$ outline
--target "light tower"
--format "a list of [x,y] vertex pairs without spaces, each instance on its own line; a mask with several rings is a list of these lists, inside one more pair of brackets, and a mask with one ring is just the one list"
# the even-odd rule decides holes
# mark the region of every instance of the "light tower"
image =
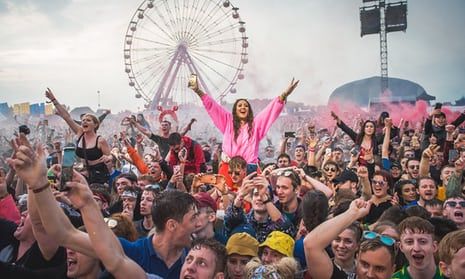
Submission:
[[361,32],[361,36],[372,34],[380,34],[380,51],[381,73],[381,92],[384,92],[389,87],[388,80],[388,61],[387,38],[387,32],[404,31],[407,29],[407,0],[391,3],[387,0],[363,0],[363,5],[360,9]]

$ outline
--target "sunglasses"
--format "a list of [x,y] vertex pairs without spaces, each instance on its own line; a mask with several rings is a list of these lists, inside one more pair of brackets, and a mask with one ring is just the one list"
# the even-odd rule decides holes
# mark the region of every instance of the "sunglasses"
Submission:
[[334,172],[338,171],[337,170],[336,168],[324,168],[324,171],[329,172],[329,171]]
[[458,201],[460,202],[453,201],[450,201],[446,202],[446,204],[447,205],[451,207],[456,207],[458,203],[462,208],[465,208],[465,201]]
[[118,221],[114,219],[110,218],[104,218],[104,220],[108,227],[111,229],[115,228],[118,224]]
[[150,185],[146,185],[144,188],[144,190],[153,191],[159,192],[161,189],[159,185],[157,184],[149,184]]
[[411,169],[418,169],[421,167],[418,165],[413,165],[412,167],[412,165],[408,167]]
[[295,174],[294,173],[292,170],[285,170],[277,172],[277,176],[281,176],[290,177],[290,176]]
[[363,234],[363,238],[368,240],[379,239],[384,245],[389,246],[393,246],[396,242],[397,241],[393,238],[385,235],[382,235],[372,231],[364,231]]
[[384,186],[386,184],[385,181],[382,181],[372,180],[372,182],[374,185],[379,184],[377,185]]

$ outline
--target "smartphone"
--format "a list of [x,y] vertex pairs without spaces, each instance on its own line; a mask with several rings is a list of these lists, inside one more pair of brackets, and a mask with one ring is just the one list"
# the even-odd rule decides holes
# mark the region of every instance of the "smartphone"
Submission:
[[200,179],[201,183],[213,185],[217,183],[216,182],[217,180],[215,175],[205,174],[200,177]]
[[434,109],[441,109],[442,107],[442,103],[436,103]]
[[59,190],[62,191],[67,191],[66,183],[72,180],[73,174],[73,167],[76,160],[75,149],[74,147],[65,147],[63,151],[62,165],[61,168],[60,186]]
[[450,151],[449,149],[449,154],[448,159],[449,157],[449,162],[453,163],[459,156],[459,152],[455,149],[451,149]]
[[326,155],[330,155],[332,151],[331,148],[326,148],[325,153]]
[[355,155],[359,154],[360,150],[360,146],[359,145],[355,145],[351,150],[350,152],[353,156],[357,156]]
[[189,78],[188,83],[188,87],[192,89],[198,87],[198,82],[197,75],[193,73],[192,73]]
[[176,174],[180,172],[180,165],[174,165],[173,168],[173,173]]
[[285,132],[284,135],[285,138],[294,138],[296,137],[296,133],[294,132]]
[[184,158],[185,158],[187,153],[187,150],[184,146],[180,151],[180,155]]

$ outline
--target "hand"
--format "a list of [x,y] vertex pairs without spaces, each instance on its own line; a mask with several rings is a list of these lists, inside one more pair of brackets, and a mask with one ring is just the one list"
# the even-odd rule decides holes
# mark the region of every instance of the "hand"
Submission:
[[450,124],[449,124],[445,126],[445,129],[447,133],[452,134],[455,130],[455,126]]
[[265,176],[271,174],[271,173],[277,166],[274,164],[272,164],[263,169],[263,172],[262,172]]
[[189,88],[195,92],[197,93],[199,91],[199,87],[197,75],[191,75],[188,82],[188,88]]
[[430,159],[435,155],[438,150],[439,152],[440,146],[435,144],[432,144],[428,146],[429,147],[425,149],[422,154],[422,157],[426,159]]
[[128,216],[127,217],[131,220],[133,220],[134,213],[134,209],[131,204],[126,204],[123,208],[122,215]]
[[331,111],[331,115],[335,121],[337,121],[339,124],[340,120],[337,114],[333,111]]
[[288,96],[292,93],[297,86],[299,82],[299,80],[295,81],[294,77],[289,85],[286,89],[281,96],[281,100],[285,101]]
[[252,172],[244,178],[241,186],[238,191],[238,197],[244,198],[246,196],[254,189],[253,176],[256,175],[256,172]]
[[75,208],[80,209],[92,203],[95,203],[95,200],[93,198],[93,194],[89,187],[87,182],[84,176],[83,176],[77,171],[73,170],[73,176],[72,181],[66,183],[66,186],[68,189],[66,193],[66,196],[71,202]]
[[392,119],[390,118],[385,118],[384,121],[385,127],[392,128],[393,124]]
[[404,123],[404,119],[402,117],[399,122],[399,126],[397,127],[403,127]]
[[185,163],[187,160],[187,150],[184,146],[183,149],[182,147],[178,153],[178,156],[179,160],[181,163]]
[[222,175],[215,175],[216,179],[216,184],[215,182],[214,187],[224,195],[228,193],[228,189],[226,184],[226,180],[224,176]]
[[349,210],[357,215],[357,218],[355,219],[359,219],[364,217],[369,213],[371,205],[371,201],[364,201],[364,200],[360,198],[352,201],[350,205]]
[[7,161],[14,169],[19,177],[28,185],[30,189],[34,189],[39,188],[43,186],[47,183],[47,170],[44,149],[40,144],[37,144],[35,148],[33,148],[24,134],[21,132],[19,136],[14,143],[15,157],[7,160]]
[[314,135],[310,135],[312,136],[309,136],[306,140],[307,145],[309,149],[315,149],[319,141],[319,139]]
[[397,206],[401,203],[400,202],[397,192],[395,193],[394,194],[391,199],[391,203],[393,206]]
[[46,99],[47,98],[51,101],[49,102],[53,102],[55,99],[56,101],[56,99],[50,88],[47,88],[45,92]]
[[368,170],[366,166],[359,166],[357,170],[357,175],[360,179],[360,180],[364,179],[368,179],[369,175]]

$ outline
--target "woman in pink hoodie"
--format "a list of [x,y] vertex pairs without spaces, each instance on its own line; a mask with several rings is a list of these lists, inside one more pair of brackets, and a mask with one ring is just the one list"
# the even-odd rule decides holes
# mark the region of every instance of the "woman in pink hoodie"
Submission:
[[221,162],[219,172],[227,177],[227,181],[231,181],[228,174],[228,164],[229,158],[240,155],[248,162],[247,171],[249,173],[257,170],[259,143],[265,136],[271,126],[280,114],[283,108],[287,98],[300,82],[293,79],[285,91],[279,96],[274,98],[255,118],[249,102],[245,99],[237,99],[233,106],[232,113],[228,111],[214,100],[212,97],[202,91],[199,87],[196,78],[189,81],[189,86],[201,99],[205,108],[216,126],[223,135],[222,154]]

